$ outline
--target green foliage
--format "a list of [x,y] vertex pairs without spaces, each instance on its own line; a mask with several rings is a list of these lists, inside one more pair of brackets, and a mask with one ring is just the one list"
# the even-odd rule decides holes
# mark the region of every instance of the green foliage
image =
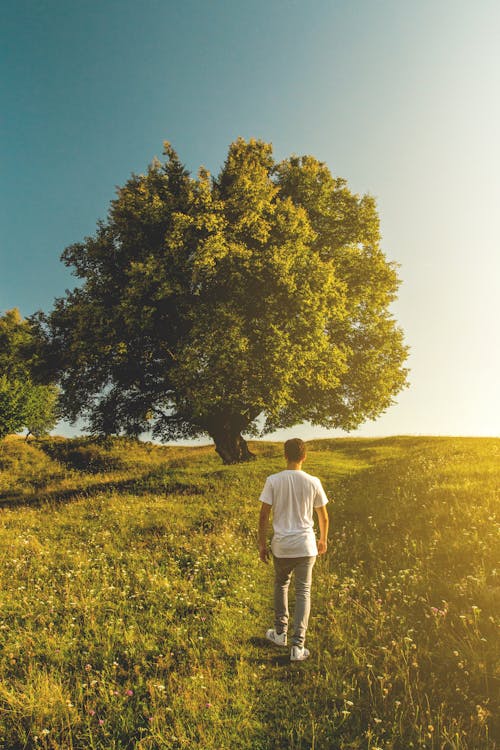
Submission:
[[0,440],[8,434],[26,428],[29,434],[40,435],[47,434],[54,426],[57,420],[56,416],[58,397],[58,389],[53,385],[39,385],[32,381],[33,334],[30,324],[22,319],[17,309],[13,309],[0,316]]
[[27,401],[27,392],[26,384],[17,379],[9,379],[4,375],[0,375],[0,440],[10,433],[19,431],[24,427],[24,421],[25,409]]
[[11,380],[17,378],[21,379],[27,374],[27,364],[29,356],[29,349],[31,341],[31,333],[29,323],[23,320],[18,309],[15,308],[4,313],[0,318],[0,372]]
[[29,388],[24,417],[24,425],[30,434],[40,437],[47,434],[55,427],[57,420],[57,410],[59,393],[57,387],[53,385],[39,385],[33,384]]
[[334,178],[326,166],[312,157],[290,158],[277,165],[269,143],[239,139],[231,145],[224,167],[214,179],[202,168],[196,179],[189,175],[170,146],[165,147],[166,163],[155,160],[144,175],[133,175],[112,202],[106,222],[99,222],[96,234],[64,250],[63,259],[83,284],[57,301],[50,316],[36,316],[45,366],[61,379],[63,411],[70,420],[85,415],[95,433],[137,435],[151,427],[154,436],[166,439],[210,434],[225,461],[240,450],[239,458],[247,458],[240,434],[261,434],[307,420],[324,426],[351,429],[384,411],[406,382],[406,348],[389,308],[399,284],[395,268],[382,254],[375,200],[350,193],[344,180]]
[[[421,438],[316,441],[309,446],[307,469],[321,477],[330,499],[331,532],[328,554],[315,563],[308,644],[312,658],[303,664],[290,664],[288,650],[277,650],[262,637],[272,622],[272,568],[259,562],[256,546],[257,496],[266,475],[283,467],[282,445],[253,443],[260,460],[252,465],[222,467],[208,448],[174,448],[114,440],[85,444],[95,455],[121,457],[121,469],[99,473],[68,470],[39,447],[55,442],[53,438],[31,441],[5,440],[0,487],[33,487],[23,498],[2,496],[12,506],[0,513],[0,672],[0,744],[9,749],[180,750],[197,747],[209,750],[309,750],[313,747],[346,750],[495,750],[500,738],[498,639],[498,440]],[[82,447],[81,441],[59,441],[68,447]]]

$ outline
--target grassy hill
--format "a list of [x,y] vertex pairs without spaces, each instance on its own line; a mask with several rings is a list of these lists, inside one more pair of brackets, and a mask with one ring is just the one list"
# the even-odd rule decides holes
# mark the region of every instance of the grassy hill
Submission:
[[252,444],[260,459],[249,465],[224,467],[211,448],[161,447],[118,439],[102,443],[51,438],[29,443],[12,438],[0,444],[0,748],[116,749],[300,750],[441,748],[479,750],[499,747],[498,615],[500,611],[498,489],[500,439],[398,438],[379,440],[344,439],[311,441],[305,469],[320,476],[330,499],[331,530],[329,552],[315,565],[307,662],[290,664],[288,650],[277,650],[262,637],[272,622],[272,567],[259,563],[255,540],[259,494],[266,475],[282,468],[282,446],[270,443]]

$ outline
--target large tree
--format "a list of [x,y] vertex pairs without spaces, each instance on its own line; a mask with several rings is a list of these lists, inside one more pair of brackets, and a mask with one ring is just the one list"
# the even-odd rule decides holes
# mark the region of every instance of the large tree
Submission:
[[28,321],[24,320],[17,309],[12,309],[0,316],[0,439],[11,433],[18,432],[26,427],[28,434],[42,435],[50,431],[56,422],[58,391],[54,384],[38,384],[33,382],[32,375],[33,354],[36,347],[31,326]]
[[188,173],[169,144],[165,144],[163,163],[155,159],[145,174],[133,175],[117,193],[105,221],[99,221],[95,235],[65,249],[62,258],[82,283],[57,301],[50,315],[36,315],[46,369],[60,378],[64,413],[70,420],[85,416],[92,432],[138,434],[149,429],[162,440],[209,434],[226,464],[251,458],[244,436],[262,434],[303,422],[349,430],[383,412],[406,383],[406,346],[389,309],[399,285],[395,265],[387,261],[380,247],[379,221],[373,197],[353,194],[343,179],[334,178],[325,164],[309,156],[274,162],[271,145],[260,141],[239,139],[231,145],[224,166],[214,179],[202,168],[195,179]]

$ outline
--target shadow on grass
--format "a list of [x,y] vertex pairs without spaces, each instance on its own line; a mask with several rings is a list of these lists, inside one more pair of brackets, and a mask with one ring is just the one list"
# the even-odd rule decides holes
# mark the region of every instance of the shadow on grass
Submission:
[[283,666],[290,665],[290,646],[282,647],[274,645],[264,637],[253,636],[247,640],[249,644],[259,649],[259,656],[247,658],[248,663],[253,663],[260,666],[263,661],[263,657],[269,657],[268,662],[274,666]]
[[52,504],[62,504],[81,499],[94,497],[102,493],[111,494],[125,494],[132,493],[139,496],[150,494],[181,495],[203,495],[212,488],[208,486],[201,486],[173,478],[164,472],[160,473],[156,470],[137,478],[102,481],[98,481],[83,488],[75,488],[47,490],[34,489],[34,491],[25,493],[16,493],[4,492],[0,493],[0,507],[17,507],[22,506],[37,507],[47,503]]
[[446,442],[450,439],[445,436],[392,436],[381,438],[337,438],[332,440],[328,438],[311,440],[307,444],[311,450],[339,453],[351,458],[361,459],[382,458],[385,453],[395,458],[408,451],[415,449],[420,449],[430,444],[436,444]]
[[290,652],[292,644],[291,640],[286,647],[278,647],[269,642],[266,638],[253,636],[247,640],[249,644],[259,649],[259,656],[247,658],[248,663],[250,663],[261,666],[264,661],[271,666],[280,667],[299,667],[307,663],[312,664],[310,660],[292,662],[290,659]]

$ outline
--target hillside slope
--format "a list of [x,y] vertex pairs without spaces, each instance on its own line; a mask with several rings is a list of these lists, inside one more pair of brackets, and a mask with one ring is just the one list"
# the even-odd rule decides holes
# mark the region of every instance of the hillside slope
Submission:
[[476,750],[496,748],[499,742],[498,585],[499,534],[498,515],[499,439],[401,438],[378,440],[318,440],[310,443],[306,470],[321,477],[330,498],[331,533],[328,555],[316,561],[308,645],[312,657],[303,664],[290,664],[287,651],[277,650],[262,637],[272,622],[272,568],[259,563],[255,543],[259,493],[266,475],[282,468],[281,445],[255,442],[258,462],[225,468],[210,448],[160,447],[121,440],[105,441],[46,439],[27,444],[13,438],[0,445],[0,647],[0,748],[172,749],[179,748],[289,750],[446,748]]

